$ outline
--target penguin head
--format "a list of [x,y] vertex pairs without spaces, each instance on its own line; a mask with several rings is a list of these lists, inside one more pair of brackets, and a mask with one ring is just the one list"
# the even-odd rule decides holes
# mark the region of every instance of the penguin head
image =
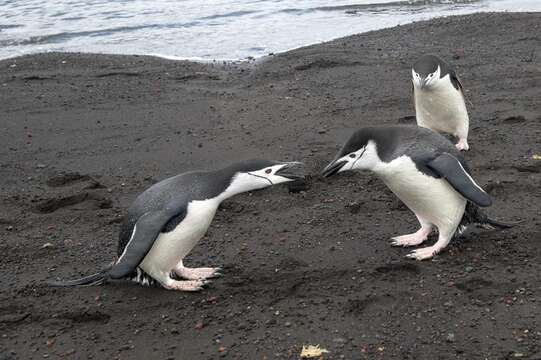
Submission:
[[278,184],[292,181],[304,178],[305,174],[303,164],[299,162],[280,162],[265,160],[255,159],[237,163],[232,166],[233,173],[231,183],[228,190],[235,193],[240,193],[259,189]]
[[440,81],[442,69],[446,67],[444,62],[438,57],[434,55],[424,55],[413,65],[412,70],[412,80],[415,87],[422,89],[429,89],[434,87]]
[[363,128],[354,133],[338,153],[333,161],[325,167],[322,173],[323,177],[328,177],[344,171],[355,170],[371,170],[382,161],[381,160],[377,152],[376,145],[376,140],[372,137],[371,128]]

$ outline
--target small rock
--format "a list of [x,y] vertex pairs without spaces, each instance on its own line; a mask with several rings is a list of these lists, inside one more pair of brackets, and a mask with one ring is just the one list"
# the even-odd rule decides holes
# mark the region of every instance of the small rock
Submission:
[[5,228],[7,231],[12,231],[14,229],[13,226],[10,225]]
[[359,213],[361,208],[361,203],[357,202],[353,202],[346,205],[345,206],[345,207],[350,213],[355,214]]
[[46,168],[46,166],[47,165],[43,164],[40,163],[35,166],[38,168]]
[[43,244],[41,248],[45,248],[44,249],[48,248],[52,248],[54,246],[53,244],[48,242],[48,243]]
[[446,341],[451,343],[455,341],[455,334],[453,333],[448,333],[446,337]]
[[319,129],[318,132],[318,134],[324,134],[328,131],[327,130],[322,128],[323,129]]

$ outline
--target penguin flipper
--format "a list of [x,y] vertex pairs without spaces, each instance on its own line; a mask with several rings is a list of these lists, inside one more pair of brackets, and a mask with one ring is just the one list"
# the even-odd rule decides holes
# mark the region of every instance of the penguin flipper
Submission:
[[455,71],[451,71],[450,74],[450,80],[452,84],[455,89],[460,91],[463,92],[463,86],[458,76]]
[[426,164],[427,166],[442,177],[445,178],[452,187],[468,200],[479,206],[484,207],[490,206],[492,203],[491,197],[478,185],[475,182],[468,172],[464,168],[457,158],[448,153],[443,153]]
[[109,278],[116,279],[122,278],[131,274],[141,262],[150,250],[156,239],[164,227],[175,215],[167,211],[152,211],[146,213],[139,218],[133,228],[131,237],[125,247],[123,252],[107,274]]

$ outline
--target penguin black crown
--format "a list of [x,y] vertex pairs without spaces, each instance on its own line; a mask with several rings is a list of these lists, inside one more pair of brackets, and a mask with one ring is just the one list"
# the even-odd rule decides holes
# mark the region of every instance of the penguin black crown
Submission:
[[209,281],[207,279],[220,275],[219,268],[188,268],[183,265],[183,259],[204,235],[211,223],[219,204],[224,200],[234,195],[304,178],[304,168],[301,162],[277,162],[257,159],[239,162],[220,170],[187,172],[158,182],[139,195],[130,207],[120,232],[118,247],[118,259],[107,268],[97,273],[80,279],[62,282],[51,282],[51,286],[84,286],[100,284],[110,279],[129,279],[145,285],[158,284],[167,289],[186,291],[198,291]]
[[369,170],[378,175],[389,188],[416,216],[421,226],[417,232],[393,238],[392,244],[396,246],[414,246],[423,243],[435,227],[439,231],[438,240],[433,246],[417,249],[410,253],[408,257],[421,260],[430,258],[445,248],[456,233],[461,233],[469,223],[478,223],[500,228],[507,228],[511,226],[491,219],[478,208],[491,206],[492,201],[489,195],[477,185],[471,176],[465,160],[457,149],[445,138],[432,130],[415,126],[365,127],[355,132],[345,144],[334,159],[323,171],[324,177],[329,177],[340,172],[354,170]]

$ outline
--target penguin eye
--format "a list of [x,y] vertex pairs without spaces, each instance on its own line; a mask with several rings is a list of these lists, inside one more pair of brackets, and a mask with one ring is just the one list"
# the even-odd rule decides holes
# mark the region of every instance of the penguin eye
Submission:
[[266,175],[267,174],[270,174],[272,170],[269,168],[265,170]]
[[352,153],[348,156],[351,158],[355,158],[357,156],[353,153]]

